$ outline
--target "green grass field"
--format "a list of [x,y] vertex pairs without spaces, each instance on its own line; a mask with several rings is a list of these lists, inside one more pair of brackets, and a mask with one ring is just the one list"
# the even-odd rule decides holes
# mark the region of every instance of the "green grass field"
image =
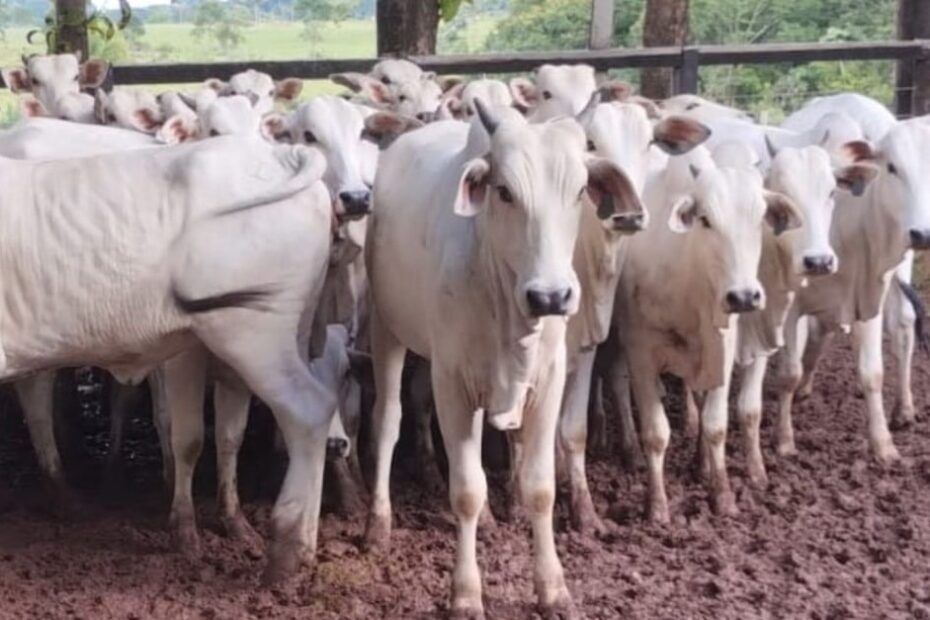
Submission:
[[[359,58],[374,57],[376,47],[375,24],[373,20],[351,20],[336,24],[326,23],[319,26],[319,40],[311,43],[303,37],[304,25],[298,22],[262,22],[243,28],[244,42],[229,53],[223,53],[213,41],[194,38],[192,34],[193,27],[190,23],[170,24],[146,24],[144,34],[133,46],[123,41],[111,44],[125,59],[116,61],[120,64],[265,60],[287,60],[313,58]],[[44,51],[42,46],[28,44],[25,39],[28,28],[9,28],[0,40],[0,66],[18,65],[22,54],[40,53]],[[486,17],[469,21],[464,31],[469,50],[479,49],[493,28],[496,20]],[[0,126],[9,124],[18,118],[18,104],[9,92],[0,90]],[[304,96],[337,92],[341,89],[326,81],[309,81],[305,83]],[[164,86],[151,86],[153,90],[165,90]]]

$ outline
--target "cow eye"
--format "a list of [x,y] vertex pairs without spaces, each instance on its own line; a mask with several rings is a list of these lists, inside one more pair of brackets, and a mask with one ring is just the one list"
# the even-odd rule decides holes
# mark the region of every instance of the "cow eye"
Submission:
[[397,98],[400,102],[404,102],[408,100],[408,97],[405,95],[401,95]]
[[317,141],[315,135],[310,131],[308,130],[304,132],[304,139],[305,143],[309,144],[313,144]]
[[704,229],[710,229],[711,225],[709,219],[705,216],[703,215],[699,217],[699,220]]
[[273,97],[275,93],[275,89],[271,89],[268,93],[269,98],[270,97]]
[[889,174],[896,175],[898,174],[898,171],[896,167],[893,163],[889,162],[888,161],[887,168]]
[[587,150],[590,151],[594,151],[596,150],[596,146],[593,140],[588,140],[587,143]]
[[391,85],[391,80],[388,76],[384,76],[381,78],[381,82],[386,85]]
[[73,78],[73,81],[78,82],[80,77],[79,74],[75,74]]
[[547,90],[542,92],[542,96],[544,100],[549,100],[552,98],[552,93]]
[[117,119],[116,118],[115,114],[111,112],[107,116],[108,121],[112,123],[115,123]]
[[219,131],[215,129],[211,129],[210,133],[208,134],[212,137],[217,137],[221,134],[220,133]]
[[700,103],[696,102],[694,102],[689,104],[685,107],[686,112],[687,111],[693,110],[699,107]]
[[37,78],[33,77],[31,78],[31,82],[33,86],[37,86],[39,85],[39,81]]
[[501,185],[496,188],[501,201],[510,204],[514,202],[513,196],[509,189],[505,185]]

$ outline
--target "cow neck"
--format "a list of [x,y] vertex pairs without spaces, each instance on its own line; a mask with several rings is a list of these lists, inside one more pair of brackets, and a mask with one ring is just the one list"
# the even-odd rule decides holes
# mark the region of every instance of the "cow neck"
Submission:
[[483,211],[476,218],[476,238],[481,274],[480,281],[486,284],[487,307],[491,314],[490,329],[497,331],[492,338],[496,351],[490,358],[489,371],[489,387],[484,407],[490,416],[511,412],[522,405],[534,370],[543,320],[526,318],[517,305],[514,297],[516,286],[516,273],[497,256],[490,245],[488,232],[489,222]]

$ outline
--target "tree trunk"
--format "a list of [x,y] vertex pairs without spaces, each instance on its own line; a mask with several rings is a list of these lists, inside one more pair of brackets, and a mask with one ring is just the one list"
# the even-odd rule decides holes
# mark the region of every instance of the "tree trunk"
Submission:
[[[897,63],[896,88],[896,111],[899,116],[906,117],[925,114],[930,112],[930,64],[925,60],[916,61],[902,60]],[[925,39],[930,38],[930,0],[898,0],[897,31],[898,39],[903,40]]]
[[81,55],[82,60],[86,60],[89,54],[86,21],[86,0],[55,0],[56,20],[59,28],[54,44],[54,49],[48,50],[52,53],[77,53]]
[[[643,47],[674,46],[682,46],[687,44],[689,0],[647,0],[643,32]],[[663,99],[672,95],[672,70],[667,68],[644,68],[641,75],[641,95],[654,99]]]
[[377,44],[379,56],[397,56],[430,55],[435,54],[439,16],[439,0],[377,0]]

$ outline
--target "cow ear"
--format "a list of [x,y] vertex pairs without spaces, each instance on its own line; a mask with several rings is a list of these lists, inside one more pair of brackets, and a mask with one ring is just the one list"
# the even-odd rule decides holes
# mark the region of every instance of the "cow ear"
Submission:
[[156,139],[163,143],[171,145],[183,143],[197,138],[199,133],[199,126],[196,120],[185,117],[181,115],[175,115],[167,120],[156,133]]
[[834,172],[838,187],[850,192],[854,196],[861,196],[864,192],[868,185],[878,175],[879,169],[874,165],[866,163],[857,163],[841,168],[835,169]]
[[94,95],[94,116],[97,122],[102,125],[108,124],[107,113],[107,105],[109,98],[108,94],[102,89],[97,89]]
[[641,96],[635,95],[628,98],[626,102],[638,105],[646,111],[647,117],[651,120],[657,120],[662,119],[664,115],[661,109],[657,103],[651,99]]
[[686,233],[692,229],[698,216],[698,204],[692,196],[686,195],[680,197],[672,207],[669,218],[668,224],[670,229],[674,232],[680,234]]
[[515,77],[510,80],[509,87],[516,106],[524,111],[528,110],[536,106],[539,102],[540,97],[538,88],[530,79],[523,77]]
[[47,117],[49,115],[43,104],[30,94],[29,95],[25,95],[20,98],[20,107],[22,116],[26,118]]
[[288,124],[287,118],[280,113],[272,112],[263,116],[261,123],[261,132],[265,139],[274,142],[287,143],[291,143],[292,139]]
[[217,78],[206,79],[203,86],[213,91],[220,96],[225,96],[231,94],[231,90],[228,83]]
[[464,88],[465,82],[463,78],[458,76],[441,76],[436,78],[436,81],[443,93],[448,93],[452,90],[457,88],[462,89]]
[[653,132],[653,140],[655,145],[669,155],[681,155],[687,153],[707,140],[711,134],[711,130],[704,125],[692,119],[681,116],[670,116],[655,124]]
[[453,210],[455,214],[464,217],[474,217],[482,210],[487,198],[490,173],[490,166],[484,158],[476,158],[467,163],[461,176]]
[[784,194],[767,190],[762,193],[766,203],[766,207],[765,221],[772,229],[775,235],[777,236],[788,230],[796,229],[801,226],[802,220],[798,209],[794,202]]
[[32,88],[31,79],[28,70],[24,67],[17,67],[13,68],[6,68],[0,69],[0,73],[6,86],[15,94],[21,94],[30,93]]
[[587,162],[588,176],[587,193],[592,202],[596,206],[598,218],[609,224],[608,228],[618,232],[631,233],[644,229],[647,222],[646,211],[635,188],[627,175],[615,164],[603,158],[590,158]]
[[624,101],[628,100],[633,93],[633,89],[632,85],[625,81],[621,80],[610,80],[603,83],[598,89],[601,94],[602,102]]
[[392,112],[383,111],[371,114],[365,119],[364,128],[366,136],[374,139],[380,146],[385,147],[400,135],[407,132],[422,127],[423,123],[417,119],[397,114]]
[[100,59],[91,59],[80,65],[80,83],[82,88],[87,89],[94,89],[100,87],[106,78],[109,71],[110,66],[108,61]]
[[298,78],[286,78],[275,83],[275,98],[290,102],[297,100],[303,89],[303,81]]
[[149,134],[153,134],[162,124],[163,118],[161,114],[149,108],[142,108],[134,111],[131,117],[133,125],[138,131]]
[[356,93],[361,92],[364,82],[371,79],[365,74],[353,72],[330,74],[329,79],[336,84],[344,87]]
[[377,104],[384,106],[393,104],[395,99],[390,87],[378,81],[368,78],[363,81],[360,94]]
[[870,143],[864,140],[858,140],[845,143],[840,150],[842,155],[849,161],[856,163],[866,161],[872,161],[876,159],[877,155]]

